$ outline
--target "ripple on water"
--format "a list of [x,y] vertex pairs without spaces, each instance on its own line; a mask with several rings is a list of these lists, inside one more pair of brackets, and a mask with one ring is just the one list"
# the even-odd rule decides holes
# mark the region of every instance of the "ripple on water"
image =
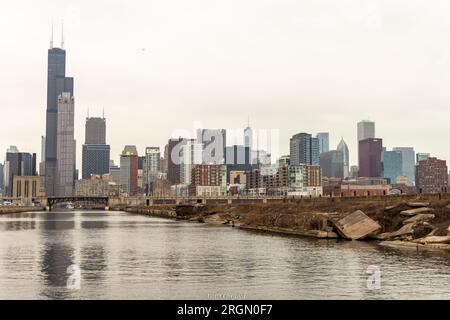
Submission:
[[[43,214],[4,215],[0,217],[0,298],[53,299],[121,299],[206,299],[220,296],[253,299],[363,299],[450,298],[450,261],[448,252],[419,252],[379,246],[372,242],[321,240],[284,236],[240,230],[236,228],[181,222],[119,212],[79,211],[66,211]],[[370,264],[379,266],[381,271],[381,290],[367,290],[367,268]],[[81,270],[81,286],[79,290],[70,290],[65,287],[68,279],[67,266],[77,264]]]

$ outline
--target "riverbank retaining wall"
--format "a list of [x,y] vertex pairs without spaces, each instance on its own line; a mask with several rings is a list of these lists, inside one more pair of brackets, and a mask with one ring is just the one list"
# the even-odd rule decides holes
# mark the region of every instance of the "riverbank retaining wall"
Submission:
[[35,211],[43,211],[44,209],[45,208],[34,206],[27,206],[23,207],[13,206],[7,206],[5,207],[0,207],[0,214],[6,214],[17,213]]
[[207,205],[241,205],[280,203],[309,204],[343,204],[350,205],[353,203],[370,202],[377,203],[395,203],[405,201],[411,201],[419,198],[426,201],[450,200],[450,193],[441,193],[439,194],[420,194],[398,195],[361,196],[341,197],[302,197],[304,198],[296,197],[234,197],[212,198],[200,198],[196,197],[188,198],[178,198],[172,197],[162,198],[140,197],[131,197],[109,198],[109,208],[121,207],[152,206],[161,206],[199,203]]

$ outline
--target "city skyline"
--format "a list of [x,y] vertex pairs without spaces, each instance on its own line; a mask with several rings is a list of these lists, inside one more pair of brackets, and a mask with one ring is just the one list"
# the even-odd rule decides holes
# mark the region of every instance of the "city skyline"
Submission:
[[[303,301],[330,300],[436,300],[449,298],[450,260],[450,151],[448,147],[450,98],[450,1],[320,0],[19,0],[0,2],[0,71],[0,109],[3,115],[0,130],[0,300],[50,300],[149,301],[147,312],[178,318],[276,318],[302,310]],[[337,315],[336,307],[320,313]]]
[[[198,35],[187,37],[195,43],[188,47],[175,27],[160,34],[175,36],[169,44],[152,32],[150,25],[162,27],[164,22],[144,19],[119,30],[111,24],[114,19],[120,17],[118,3],[112,3],[107,18],[99,11],[88,12],[84,1],[80,6],[47,1],[37,7],[35,3],[9,5],[2,2],[0,13],[2,23],[17,30],[13,39],[5,27],[0,31],[5,40],[5,48],[0,86],[5,89],[0,97],[0,103],[7,116],[22,120],[27,133],[13,121],[5,122],[1,129],[1,150],[16,144],[20,149],[40,154],[40,136],[45,134],[45,103],[46,87],[45,76],[51,21],[54,20],[54,46],[60,43],[59,16],[65,20],[66,73],[76,78],[75,138],[77,142],[77,166],[81,170],[81,143],[84,139],[84,119],[88,108],[92,116],[100,116],[103,108],[108,122],[108,142],[111,146],[111,158],[117,163],[124,145],[135,144],[141,156],[147,146],[164,146],[173,130],[180,128],[192,131],[194,121],[201,120],[205,128],[245,128],[249,115],[252,128],[280,129],[280,154],[289,154],[289,138],[299,132],[330,132],[330,146],[336,146],[342,135],[350,148],[350,165],[357,164],[356,122],[368,118],[376,122],[376,134],[387,148],[410,146],[417,152],[425,152],[442,159],[450,159],[450,151],[446,151],[447,117],[450,100],[445,79],[449,69],[446,57],[448,51],[446,43],[429,48],[410,39],[402,40],[396,50],[410,46],[420,49],[420,56],[390,57],[386,42],[397,40],[412,31],[397,28],[389,23],[395,16],[395,4],[385,4],[379,14],[381,25],[369,26],[361,22],[349,22],[342,13],[339,20],[323,24],[302,25],[307,30],[299,30],[299,25],[280,25],[286,37],[276,42],[273,32],[265,40],[255,37],[255,47],[244,45],[245,57],[254,58],[254,64],[239,57],[241,53],[231,37],[237,34],[221,29],[219,24],[213,24],[213,30],[223,32],[215,44],[217,50],[226,44],[235,44],[227,49],[236,54],[225,60],[215,51],[209,51]],[[295,54],[281,64],[277,56],[264,51],[272,44],[280,45],[285,50],[289,39],[293,39],[299,31],[304,46],[314,44],[315,40],[305,37],[309,28],[313,28],[319,40],[331,40],[332,35],[342,37],[339,33],[326,34],[337,25],[355,35],[366,34],[370,39],[369,50],[382,45],[375,52],[382,55],[386,65],[379,65],[379,57],[363,49],[357,50],[359,60],[351,65],[351,50],[344,46],[335,47],[337,55],[329,55],[319,43],[302,52],[299,47],[293,47]],[[432,24],[417,36],[426,38],[427,32],[444,32],[448,26],[440,20],[447,17],[442,12],[438,23]],[[238,18],[236,28],[241,28],[247,36],[256,36],[259,29]],[[183,21],[187,18],[169,5],[158,4],[154,12],[175,11],[174,15]],[[282,87],[268,78],[286,72],[287,78]],[[347,62],[349,74],[343,84],[336,76],[344,71],[342,62]],[[215,7],[205,6],[202,13],[213,13],[215,18],[224,19]],[[182,48],[189,50],[183,60],[173,50]],[[417,73],[423,80],[410,81],[407,71]],[[111,31],[98,26],[95,19],[104,19]],[[305,3],[301,6],[314,16],[316,8]],[[35,13],[53,5],[52,9],[37,19]],[[157,113],[160,117],[149,126],[147,117]],[[256,9],[268,13],[268,4],[259,4]],[[243,5],[242,19],[250,12],[250,6]],[[419,22],[408,21],[413,28],[425,27]],[[323,86],[316,86],[318,78],[313,71],[322,76]],[[120,128],[125,125],[131,128],[125,137]],[[212,67],[219,72],[213,78],[207,69]],[[29,40],[28,33],[32,27],[37,36]],[[363,87],[355,82],[356,78],[369,82]],[[418,13],[421,8],[419,4],[407,10]],[[302,17],[298,5],[291,4],[293,10]],[[122,43],[112,36],[130,34],[130,38],[120,37]],[[27,52],[26,69],[20,56]],[[364,64],[364,72],[357,70],[358,61]],[[121,112],[122,105],[136,112]],[[27,92],[27,99],[16,99],[22,93]],[[167,64],[176,60],[176,71]],[[391,38],[382,38],[390,31],[395,31]],[[262,21],[256,20],[257,27],[266,27]],[[271,4],[285,14],[286,8]],[[87,45],[91,48],[88,55],[82,51]],[[213,22],[201,15],[201,22]],[[236,62],[232,72],[225,69]],[[323,53],[314,58],[314,49]],[[233,3],[221,9],[231,10]],[[368,11],[359,7],[362,16]],[[279,22],[276,14],[269,18]],[[203,90],[205,98],[197,98]],[[188,28],[202,27],[195,23]],[[202,57],[205,61],[195,59],[198,54]],[[368,59],[375,59],[371,67]],[[133,12],[143,8],[137,5]],[[400,71],[405,71],[404,77],[400,77]],[[305,64],[316,66],[314,70]],[[443,11],[439,6],[432,9]],[[294,71],[299,78],[292,77]],[[98,2],[93,7],[99,9]],[[190,14],[196,16],[195,9]]]

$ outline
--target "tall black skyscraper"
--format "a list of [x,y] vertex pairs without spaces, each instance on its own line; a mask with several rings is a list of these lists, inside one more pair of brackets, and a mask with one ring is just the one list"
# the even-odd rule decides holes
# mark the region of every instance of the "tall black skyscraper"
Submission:
[[85,144],[83,144],[82,157],[82,178],[85,179],[90,178],[91,174],[104,174],[109,173],[110,151],[110,146],[106,144],[106,119],[103,117],[92,117],[87,119],[86,117]]
[[45,187],[47,196],[53,196],[55,193],[55,183],[57,160],[57,122],[58,98],[63,92],[67,92],[73,95],[73,77],[66,77],[65,72],[66,52],[63,48],[63,40],[61,44],[61,48],[53,48],[53,41],[52,39],[48,55],[48,66],[47,89],[47,101],[46,124],[45,166]]

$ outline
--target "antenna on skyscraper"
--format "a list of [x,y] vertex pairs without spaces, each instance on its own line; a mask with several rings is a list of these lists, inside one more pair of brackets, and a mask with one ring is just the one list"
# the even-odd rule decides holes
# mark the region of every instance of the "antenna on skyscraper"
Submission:
[[50,49],[53,49],[53,22],[52,20],[51,26],[51,30],[50,45]]
[[102,109],[102,115],[103,119],[105,119],[104,110],[104,106]]
[[64,49],[64,25],[62,21],[61,32],[62,30],[61,37],[61,49]]
[[89,118],[89,108],[87,108],[87,118]]

